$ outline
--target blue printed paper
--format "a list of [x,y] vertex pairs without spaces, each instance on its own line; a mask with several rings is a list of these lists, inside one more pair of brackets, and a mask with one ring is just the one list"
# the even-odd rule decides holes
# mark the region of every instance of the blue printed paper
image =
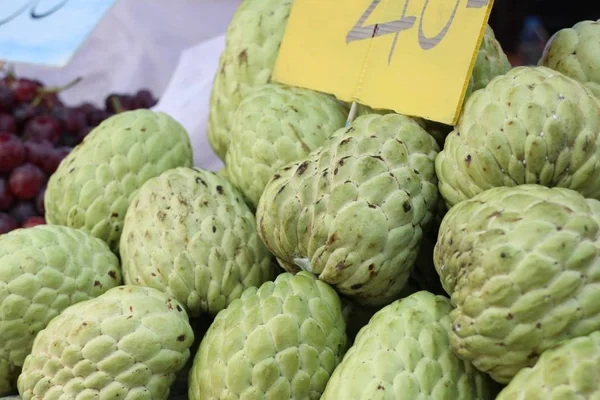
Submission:
[[0,61],[14,62],[62,67],[66,65],[84,41],[116,0],[0,0]]

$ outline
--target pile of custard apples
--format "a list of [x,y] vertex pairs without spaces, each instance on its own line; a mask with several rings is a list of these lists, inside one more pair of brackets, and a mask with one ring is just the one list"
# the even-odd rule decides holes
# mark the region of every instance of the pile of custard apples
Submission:
[[188,132],[169,115],[144,109],[113,115],[97,127],[62,162],[49,181],[45,198],[48,225],[18,230],[0,236],[0,396],[25,400],[318,400],[499,400],[600,399],[600,98],[600,22],[583,21],[552,36],[538,65],[512,67],[489,26],[484,33],[458,123],[454,127],[360,104],[356,109],[331,95],[275,82],[271,78],[293,0],[244,0],[229,26],[211,98],[208,139],[226,167],[216,172],[194,167]]

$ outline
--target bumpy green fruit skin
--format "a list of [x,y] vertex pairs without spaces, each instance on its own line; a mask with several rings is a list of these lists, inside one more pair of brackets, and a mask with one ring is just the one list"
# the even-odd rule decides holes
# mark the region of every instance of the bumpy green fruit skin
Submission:
[[587,198],[600,198],[600,102],[578,82],[546,67],[516,67],[506,74],[495,78],[483,89],[473,93],[466,103],[458,123],[454,130],[447,138],[443,149],[436,159],[436,170],[440,183],[440,192],[450,207],[492,187],[537,184],[569,188],[580,192]]
[[582,83],[593,92],[595,96],[600,97],[600,20],[596,21],[587,20],[578,22],[572,27],[559,30],[548,41],[538,65],[549,67],[562,73]]
[[265,186],[277,169],[288,163],[302,158],[323,144],[332,133],[345,126],[348,113],[348,109],[332,96],[306,89],[283,86],[279,84],[272,83],[255,87],[244,99],[236,111],[231,132],[231,141],[226,158],[229,178],[242,192],[252,207],[256,207]]
[[124,280],[126,284],[152,287],[178,299],[186,308],[190,316],[198,316],[204,313],[216,314],[242,293],[247,287],[258,286],[275,276],[271,255],[258,236],[254,214],[244,202],[242,194],[227,181],[208,170],[180,167],[168,171],[144,183],[134,198],[127,212],[120,248]]
[[507,73],[512,67],[500,44],[496,38],[493,29],[487,25],[474,65],[473,69],[465,95],[465,100],[475,91],[486,87],[489,82],[497,76]]
[[477,368],[488,373],[500,383],[507,383],[520,369],[533,365],[541,353],[564,340],[585,335],[600,329],[600,200],[586,199],[577,192],[564,188],[549,188],[538,185],[522,185],[514,187],[501,187],[490,189],[451,208],[442,222],[434,254],[434,261],[445,291],[450,294],[454,309],[451,314],[453,325],[451,340],[452,347],[461,358],[472,361]]
[[253,86],[267,83],[271,81],[271,76],[291,9],[293,0],[244,0],[240,4],[229,25],[226,34],[226,44],[219,60],[219,68],[214,79],[209,106],[208,139],[211,146],[220,159],[224,160],[231,140],[230,131],[234,114],[240,103]]
[[542,400],[553,399],[577,400],[598,399],[600,395],[600,386],[598,380],[600,373],[600,332],[595,332],[587,336],[571,339],[552,349],[545,351],[540,357],[535,366],[522,369],[507,386],[500,393],[496,400]]
[[259,288],[249,288],[227,308],[218,314],[202,341],[191,370],[188,395],[190,400],[230,400],[244,398],[289,399],[294,400],[319,399],[332,373],[341,360],[346,349],[347,340],[340,298],[332,288],[309,273],[302,271],[295,275],[284,273],[278,276],[274,282],[267,282]]
[[475,399],[480,400],[493,399],[495,386],[486,375],[478,371],[468,362],[460,360],[451,350],[449,342],[449,334],[451,327],[449,313],[452,308],[448,299],[425,291],[419,291],[401,300],[397,300],[376,313],[365,327],[359,332],[354,345],[350,348],[330,379],[321,400],[359,400],[376,399],[402,400],[425,399],[440,400],[447,399],[466,400]]
[[18,380],[18,388],[23,400],[61,399],[66,398],[110,400],[119,399],[133,399],[166,400],[175,375],[185,364],[190,355],[189,348],[195,338],[183,307],[174,299],[152,288],[129,286],[119,286],[108,291],[99,297],[73,305],[51,321],[36,337],[31,354],[25,360],[23,371]]
[[359,117],[348,127],[338,130],[322,146],[303,159],[280,168],[267,185],[260,200],[256,214],[261,238],[274,255],[280,259],[282,266],[292,272],[302,269],[310,271],[342,293],[366,305],[382,305],[397,299],[408,278],[419,248],[424,229],[432,219],[434,209],[439,197],[433,162],[439,148],[434,139],[413,120],[398,114],[378,115],[372,114]]
[[30,351],[35,337],[50,321],[70,305],[96,297],[121,283],[121,274],[118,260],[104,242],[82,231],[60,226],[44,225],[26,229],[19,229],[0,236],[0,395],[8,394],[16,382],[17,374]]
[[164,113],[147,110],[136,110],[118,114],[105,120],[92,131],[81,144],[75,147],[60,164],[56,172],[50,177],[45,197],[46,220],[51,224],[66,226],[83,230],[107,242],[113,251],[117,253],[125,215],[131,199],[142,184],[149,179],[169,169],[181,166],[192,166],[192,150],[187,132],[178,122]]

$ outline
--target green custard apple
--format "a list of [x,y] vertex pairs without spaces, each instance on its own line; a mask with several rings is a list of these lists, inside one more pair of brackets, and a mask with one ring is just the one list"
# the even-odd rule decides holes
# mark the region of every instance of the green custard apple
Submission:
[[480,370],[490,374],[499,383],[508,383],[521,369],[534,365],[540,354],[566,340],[600,330],[600,201],[585,198],[577,192],[566,188],[549,188],[539,185],[529,184],[510,187],[500,187],[487,190],[452,207],[443,219],[434,253],[434,262],[445,290],[450,296],[455,309],[450,313],[453,325],[451,344],[457,355],[472,362]]
[[208,133],[208,141],[217,156],[224,161],[231,140],[230,133],[234,114],[242,100],[253,86],[270,82],[272,73],[283,37],[293,0],[244,0],[239,5],[226,31],[225,47],[220,57],[218,70],[214,78],[209,107]]
[[227,171],[231,182],[241,190],[250,205],[255,208],[268,181],[279,167],[304,157],[310,152],[322,145],[327,137],[345,125],[349,110],[332,96],[306,89],[290,87],[272,83],[255,87],[248,94],[241,103],[235,114],[233,125],[230,132],[231,140],[226,158]]
[[468,362],[460,359],[451,351],[449,340],[451,325],[449,314],[452,307],[447,297],[433,295],[426,291],[419,291],[405,298],[394,302],[377,312],[365,327],[361,329],[354,343],[332,375],[321,400],[365,400],[369,399],[402,400],[426,399],[437,400],[494,400],[496,386],[487,376],[476,369]]
[[258,235],[254,214],[245,203],[240,192],[225,179],[208,170],[180,167],[165,172],[145,182],[135,196],[127,212],[120,247],[120,252],[125,284],[151,287],[165,292],[183,304],[192,318],[207,312],[213,316],[226,307],[248,287],[259,286],[266,281],[274,278],[275,270],[272,257]]
[[121,286],[109,290],[99,297],[72,305],[55,318],[35,338],[32,351],[25,361],[22,373],[18,379],[18,390],[24,400],[61,399],[95,399],[102,400],[129,399],[166,400],[177,372],[181,370],[190,356],[190,347],[194,340],[194,335],[186,313],[178,301],[153,288],[130,286]]
[[596,331],[587,336],[580,337],[569,340],[554,348],[546,351],[541,355],[535,366],[522,369],[499,395],[495,400],[533,400],[564,399],[583,400],[600,398],[600,384],[598,380],[600,373],[600,332]]
[[77,146],[63,160],[56,171],[49,179],[45,196],[46,218],[49,224],[66,226],[83,230],[107,242],[113,251],[117,254],[125,214],[132,198],[143,183],[165,171],[180,166],[189,168],[192,164],[192,151],[188,134],[180,124],[167,114],[142,109],[117,114],[105,120],[99,125]]
[[278,276],[275,281],[266,282],[259,288],[254,287],[246,289],[240,299],[236,299],[225,309],[218,314],[202,341],[191,370],[188,400],[278,399],[303,400],[318,400],[334,370],[345,353],[347,340],[341,302],[336,292],[328,285],[303,270],[295,275],[286,272]]
[[0,396],[8,394],[15,388],[16,380],[26,356],[30,353],[34,338],[54,318],[70,305],[93,298],[122,283],[119,261],[104,242],[83,231],[61,226],[41,225],[30,228],[15,230],[0,236]]
[[542,56],[538,64],[558,71],[582,83],[593,92],[595,96],[600,97],[600,21],[585,20],[577,23],[572,27],[561,29],[552,36],[547,43]]
[[434,139],[413,119],[397,114],[378,115],[372,114],[356,118],[351,125],[336,132],[319,148],[304,158],[280,168],[267,185],[260,200],[256,215],[260,237],[285,269],[291,272],[305,270],[313,273],[345,295],[364,305],[381,306],[397,299],[406,283],[418,253],[423,233],[431,221],[439,197],[434,169],[434,160],[439,149]]
[[443,149],[436,158],[436,172],[439,179],[439,190],[449,207],[493,187],[535,184],[552,187],[566,187],[580,192],[587,198],[600,198],[600,102],[582,84],[558,72],[545,67],[516,67],[504,75],[494,78],[484,89],[474,92],[465,104],[457,126],[447,138]]

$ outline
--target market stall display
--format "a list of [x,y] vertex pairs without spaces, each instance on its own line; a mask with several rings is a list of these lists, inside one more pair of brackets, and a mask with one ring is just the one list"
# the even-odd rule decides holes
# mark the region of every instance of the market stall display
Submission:
[[600,52],[589,51],[578,61],[587,74],[577,74],[558,59],[567,49],[595,49],[599,22],[585,21],[551,39],[539,66],[511,66],[492,30],[484,21],[459,101],[460,111],[452,127],[433,119],[339,99],[331,93],[275,81],[275,64],[293,5],[292,1],[244,0],[233,17],[215,76],[209,108],[208,141],[225,166],[217,171],[195,166],[189,131],[166,112],[151,110],[156,101],[150,91],[107,96],[104,107],[64,107],[57,94],[61,90],[13,76],[0,83],[0,207],[3,232],[0,242],[0,396],[19,395],[22,400],[79,399],[145,399],[386,400],[441,399],[474,400],[547,398],[594,399],[600,394],[597,332],[600,328],[600,165],[600,100],[594,92]]

